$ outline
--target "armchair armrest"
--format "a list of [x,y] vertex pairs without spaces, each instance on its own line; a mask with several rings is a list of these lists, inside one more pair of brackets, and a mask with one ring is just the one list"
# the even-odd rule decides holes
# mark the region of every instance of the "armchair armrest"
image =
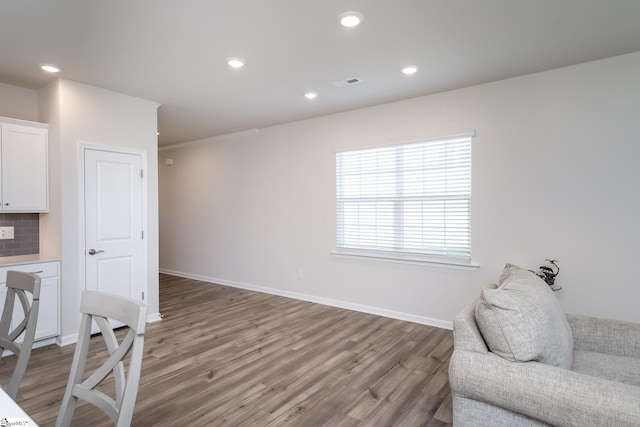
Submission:
[[458,314],[454,320],[453,332],[454,336],[454,347],[458,349],[469,351],[473,351],[481,353],[487,353],[488,349],[478,328],[475,318],[475,309],[477,302],[477,298],[465,306],[462,311]]
[[[487,353],[488,349],[476,322],[475,313],[476,306],[479,298],[475,298],[464,307],[455,318],[453,323],[454,343],[454,348],[469,351],[473,351],[481,353]],[[496,284],[489,284],[484,288],[493,289],[497,288]]]
[[466,351],[454,351],[450,363],[449,373],[451,389],[453,394],[494,405],[557,426],[579,426],[596,425],[621,427],[626,426],[638,426],[640,422],[640,387],[614,382],[535,362],[518,363],[508,361],[492,353],[484,354]]
[[604,353],[617,356],[636,357],[640,357],[640,324],[628,322],[584,316],[572,314],[566,314],[571,328],[574,339],[574,350],[590,351],[595,352]]

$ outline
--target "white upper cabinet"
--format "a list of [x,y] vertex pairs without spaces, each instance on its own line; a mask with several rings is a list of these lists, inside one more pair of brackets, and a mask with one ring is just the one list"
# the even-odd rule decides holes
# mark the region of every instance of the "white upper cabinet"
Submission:
[[0,199],[1,203],[0,212],[46,212],[48,208],[48,171],[47,126],[43,124],[18,121],[4,121],[0,118]]

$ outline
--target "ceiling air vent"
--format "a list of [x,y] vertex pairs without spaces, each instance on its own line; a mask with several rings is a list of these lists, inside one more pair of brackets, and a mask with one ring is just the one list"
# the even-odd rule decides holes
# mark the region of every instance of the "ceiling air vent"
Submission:
[[337,87],[343,87],[352,85],[357,84],[362,82],[362,79],[355,77],[335,82],[334,85]]

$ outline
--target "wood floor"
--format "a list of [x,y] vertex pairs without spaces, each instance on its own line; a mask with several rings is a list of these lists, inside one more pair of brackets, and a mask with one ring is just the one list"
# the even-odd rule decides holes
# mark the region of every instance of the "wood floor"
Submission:
[[[137,426],[451,426],[452,412],[447,370],[453,344],[452,331],[275,296],[169,276],[160,275],[160,307],[164,320],[147,326],[143,367],[133,422]],[[68,376],[74,345],[60,347],[54,345],[34,350],[17,401],[41,427],[54,425]],[[80,402],[72,425],[83,426],[113,425],[97,409]],[[0,360],[0,384],[8,383],[15,359],[11,357]],[[104,353],[104,346],[93,351]]]

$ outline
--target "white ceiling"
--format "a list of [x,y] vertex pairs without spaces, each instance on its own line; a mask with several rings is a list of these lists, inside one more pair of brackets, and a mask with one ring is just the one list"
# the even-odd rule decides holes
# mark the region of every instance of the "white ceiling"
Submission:
[[[158,114],[160,146],[288,122],[438,92],[633,52],[640,51],[640,0],[106,0],[1,0],[0,5],[0,82],[38,90],[56,77],[41,72],[37,65],[50,62],[64,68],[58,76],[161,103]],[[353,9],[365,15],[363,23],[353,30],[339,26],[337,15]],[[243,70],[232,70],[225,64],[225,57],[240,56],[248,62]],[[419,73],[409,78],[400,73],[400,68],[408,63],[420,66]],[[360,84],[339,88],[332,83],[355,76],[363,80]],[[320,93],[312,102],[302,96],[307,89]]]

